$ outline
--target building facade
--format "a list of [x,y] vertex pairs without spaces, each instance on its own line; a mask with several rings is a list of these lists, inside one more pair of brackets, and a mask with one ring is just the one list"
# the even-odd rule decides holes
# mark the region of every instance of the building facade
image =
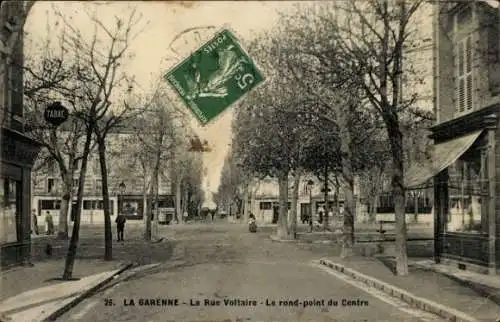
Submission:
[[[265,178],[254,183],[251,189],[251,194],[249,201],[250,212],[255,215],[257,222],[264,224],[268,224],[277,223],[278,219],[279,209],[278,184],[276,180],[271,178]],[[318,181],[318,179],[312,176],[304,176],[300,181],[299,186],[297,204],[297,223],[306,222],[312,211],[314,220],[319,219],[318,214],[320,210],[324,209],[325,199],[323,190],[323,183]],[[328,195],[328,209],[330,209],[329,217],[330,221],[335,218],[340,219],[338,215],[334,215],[332,211],[338,200],[339,212],[342,213],[344,202],[341,189],[336,199],[334,190],[332,186]],[[356,202],[356,220],[363,220],[366,216],[366,208],[360,202]],[[291,210],[291,204],[293,188],[290,186],[288,193],[288,209]],[[359,189],[355,188],[355,196],[359,193]],[[314,183],[311,185],[307,184],[310,179]]]
[[498,115],[500,111],[500,61],[499,8],[482,1],[470,2],[444,2],[435,5],[434,32],[434,101],[437,120],[431,131],[434,142],[432,158],[408,179],[407,187],[415,187],[425,184],[429,179],[433,180],[435,218],[434,222],[436,262],[449,262],[457,265],[461,268],[472,269],[495,274],[500,263],[500,197],[500,178],[497,174],[500,161]]
[[[126,156],[127,152],[123,149],[127,144],[129,138],[132,134],[123,131],[119,133],[113,132],[108,135],[106,151],[107,151],[108,184],[110,197],[110,208],[113,221],[120,211],[130,220],[137,221],[144,219],[144,212],[146,201],[144,186],[145,174],[131,164]],[[60,214],[62,190],[62,181],[58,165],[54,162],[47,162],[44,166],[39,168],[32,176],[33,196],[32,205],[38,216],[38,224],[44,224],[46,215],[50,214],[57,226]],[[85,179],[81,219],[81,224],[91,224],[102,225],[104,221],[101,168],[97,151],[91,151]],[[161,175],[159,179],[159,198],[160,220],[165,215],[172,215],[175,210],[175,199],[172,193],[171,184],[167,175]],[[68,224],[73,221],[76,208],[76,190],[78,186],[79,171],[75,171],[73,182],[73,201],[68,212]]]
[[0,224],[1,265],[4,266],[29,262],[31,239],[31,189],[30,182],[31,170],[40,148],[39,144],[24,134],[23,97],[23,65],[24,61],[23,28],[26,12],[22,1],[3,1],[0,8],[0,32],[1,38],[0,47],[0,95],[2,119],[2,129],[1,136],[2,152],[1,156],[2,160],[0,193],[2,206]]

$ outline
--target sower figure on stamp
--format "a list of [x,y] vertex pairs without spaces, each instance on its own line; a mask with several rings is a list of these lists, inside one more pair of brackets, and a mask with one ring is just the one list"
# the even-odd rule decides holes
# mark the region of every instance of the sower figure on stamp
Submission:
[[117,225],[117,236],[118,234],[117,240],[120,241],[124,241],[124,230],[126,219],[124,215],[123,214],[119,214],[116,219],[115,221]]

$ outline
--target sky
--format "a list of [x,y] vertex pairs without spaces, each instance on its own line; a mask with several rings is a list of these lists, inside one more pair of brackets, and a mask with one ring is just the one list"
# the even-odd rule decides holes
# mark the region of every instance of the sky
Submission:
[[[235,2],[223,1],[191,2],[169,1],[146,1],[144,2],[120,2],[98,5],[98,15],[104,24],[111,23],[114,15],[127,10],[133,5],[143,16],[143,23],[149,22],[147,26],[131,45],[129,50],[136,55],[126,66],[127,71],[135,76],[140,88],[149,89],[163,75],[215,32],[225,26],[230,27],[241,41],[243,45],[261,30],[271,28],[277,21],[277,9],[292,5],[292,2],[279,2],[245,1]],[[219,184],[221,169],[231,141],[231,125],[233,105],[214,121],[203,128],[193,116],[191,122],[194,129],[203,139],[208,139],[213,151],[204,155],[204,165],[207,170],[204,186],[206,190],[216,192]],[[89,37],[93,31],[80,4],[76,2],[37,2],[30,13],[25,28],[27,40],[47,36],[47,16],[50,16],[54,5],[66,16],[70,17],[73,27],[81,29],[84,37]],[[197,27],[211,25],[216,29],[200,31],[198,37],[194,32],[188,33],[172,43],[173,38],[187,28]],[[37,55],[27,46],[25,50],[27,55]],[[175,55],[171,48],[180,54]],[[56,33],[55,28],[51,33]]]
[[[128,73],[135,75],[139,90],[151,89],[167,71],[196,49],[216,31],[224,27],[230,27],[240,40],[243,46],[260,31],[273,28],[277,22],[278,12],[293,7],[294,1],[187,1],[189,2],[173,1],[113,2],[98,2],[98,16],[104,24],[112,23],[114,14],[126,16],[132,6],[143,15],[143,23],[149,22],[147,26],[131,44],[130,51],[136,56],[124,66]],[[190,124],[202,138],[209,141],[213,151],[204,155],[204,167],[208,170],[204,182],[205,190],[215,192],[219,184],[221,169],[231,141],[231,123],[234,109],[238,106],[232,106],[216,119],[204,127],[200,126],[197,120],[192,115]],[[73,26],[80,29],[86,38],[93,33],[80,2],[48,2],[37,2],[30,13],[25,28],[26,40],[47,37],[46,25],[54,6],[67,17],[69,17]],[[432,25],[429,12],[418,17],[416,24],[431,37]],[[430,50],[422,54],[424,64],[419,64],[420,72],[431,75],[432,71]],[[175,41],[171,42],[177,35],[188,28],[204,26],[213,25],[214,29],[201,29],[198,34],[194,32],[187,33]],[[426,83],[422,91],[432,91],[431,83]],[[27,55],[36,55],[27,45],[25,49]],[[49,34],[55,34],[58,30],[54,30]],[[178,101],[175,96],[173,101]]]

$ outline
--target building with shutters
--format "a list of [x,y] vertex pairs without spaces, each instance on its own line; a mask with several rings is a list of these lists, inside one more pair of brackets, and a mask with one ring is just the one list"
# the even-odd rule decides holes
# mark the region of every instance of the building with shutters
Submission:
[[[108,182],[110,201],[111,218],[113,223],[118,212],[122,212],[129,221],[141,221],[144,217],[145,199],[143,187],[144,177],[140,170],[132,168],[124,150],[130,137],[135,136],[124,129],[108,133],[106,148],[107,158]],[[54,161],[50,160],[33,173],[32,180],[33,191],[32,204],[37,213],[39,223],[44,223],[46,214],[50,213],[57,227],[61,207],[62,183],[58,165]],[[92,151],[89,157],[84,187],[84,194],[82,207],[81,224],[88,224],[103,225],[104,221],[101,168],[97,151]],[[161,213],[171,214],[175,212],[175,199],[172,193],[171,183],[166,172],[159,177],[159,207]],[[76,208],[76,193],[78,185],[79,172],[75,170],[73,182],[73,201],[68,212],[68,222],[71,226]],[[76,164],[78,170],[80,165]],[[123,188],[119,188],[122,183]]]
[[23,97],[23,64],[24,60],[23,45],[23,26],[28,9],[23,1],[2,1],[0,9],[0,56],[0,91],[2,132],[1,137],[2,152],[1,156],[2,160],[0,194],[2,207],[0,215],[0,229],[1,265],[4,266],[29,262],[31,239],[31,190],[30,182],[31,170],[39,151],[39,145],[24,134]]
[[[273,178],[267,178],[254,181],[250,188],[249,207],[250,211],[254,214],[258,223],[265,224],[277,223],[279,211],[279,189],[277,180]],[[297,223],[306,222],[312,211],[314,220],[318,220],[318,213],[320,209],[323,209],[325,202],[324,192],[322,190],[324,183],[320,182],[316,177],[311,175],[302,177],[299,183],[297,205]],[[343,212],[344,199],[342,189],[336,192],[334,188],[330,186],[328,196],[328,208],[330,211],[330,221],[335,218],[340,220],[339,215],[333,213],[338,201],[339,213]],[[366,208],[359,200],[356,204],[356,220],[361,221],[365,219],[366,212]],[[293,179],[291,176],[289,180],[288,203],[288,210],[291,210],[293,187]],[[356,185],[355,190],[355,198],[357,199],[359,193],[359,189]],[[310,186],[306,183],[310,180],[314,183]]]
[[447,262],[464,269],[472,269],[496,275],[500,260],[500,158],[498,117],[500,112],[500,54],[499,13],[498,2],[485,1],[465,2],[444,2],[435,5],[434,28],[434,103],[437,120],[435,125],[430,128],[434,142],[432,156],[425,164],[409,169],[405,186],[412,188],[431,183],[434,188],[434,208],[435,262]]

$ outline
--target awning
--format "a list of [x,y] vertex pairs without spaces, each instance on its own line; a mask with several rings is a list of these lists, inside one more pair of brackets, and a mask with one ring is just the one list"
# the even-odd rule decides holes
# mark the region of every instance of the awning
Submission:
[[404,182],[406,188],[415,188],[422,185],[437,174],[451,165],[472,146],[483,130],[480,130],[464,136],[438,144],[434,145],[432,155],[428,163],[411,166],[406,173]]

